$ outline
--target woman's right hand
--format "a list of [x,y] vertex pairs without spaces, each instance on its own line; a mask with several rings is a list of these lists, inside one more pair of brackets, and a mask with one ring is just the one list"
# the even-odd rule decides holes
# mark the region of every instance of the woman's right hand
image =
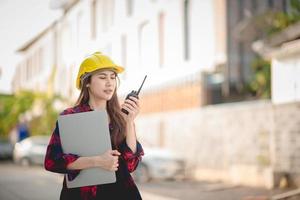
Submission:
[[98,156],[96,156],[94,157],[95,165],[96,167],[100,167],[106,170],[112,171],[116,171],[118,170],[119,162],[118,164],[119,156],[122,154],[116,150],[109,150],[104,153]]

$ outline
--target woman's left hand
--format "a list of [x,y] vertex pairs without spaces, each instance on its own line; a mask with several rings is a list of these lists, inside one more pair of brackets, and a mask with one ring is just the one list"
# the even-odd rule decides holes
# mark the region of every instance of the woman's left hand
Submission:
[[128,111],[128,115],[122,112],[124,119],[128,122],[133,122],[136,117],[138,114],[140,110],[140,108],[139,99],[135,97],[131,96],[130,96],[128,100],[127,98],[121,106],[121,108],[123,108]]

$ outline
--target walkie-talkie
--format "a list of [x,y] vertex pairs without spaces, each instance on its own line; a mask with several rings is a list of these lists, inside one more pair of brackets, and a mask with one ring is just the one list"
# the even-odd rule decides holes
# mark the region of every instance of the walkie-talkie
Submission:
[[[135,91],[133,90],[127,95],[125,100],[129,98],[131,96],[135,96],[133,97],[140,98],[138,96],[145,81],[147,77],[147,74],[144,78],[144,79],[139,89],[137,90],[139,91]],[[120,110],[124,113],[128,115],[129,112],[125,109],[123,108]]]

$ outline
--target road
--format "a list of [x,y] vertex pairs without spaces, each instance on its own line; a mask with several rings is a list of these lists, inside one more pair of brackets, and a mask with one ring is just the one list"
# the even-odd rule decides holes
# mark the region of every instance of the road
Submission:
[[[267,197],[273,194],[281,191],[271,191],[261,188],[257,188],[234,186],[218,183],[183,181],[154,181],[146,184],[137,184],[140,190],[144,200],[240,200],[245,199],[250,196],[256,196]],[[7,161],[0,161],[0,200],[52,200],[59,199],[59,195],[62,182],[62,176],[45,171],[42,166],[24,167],[19,166]]]

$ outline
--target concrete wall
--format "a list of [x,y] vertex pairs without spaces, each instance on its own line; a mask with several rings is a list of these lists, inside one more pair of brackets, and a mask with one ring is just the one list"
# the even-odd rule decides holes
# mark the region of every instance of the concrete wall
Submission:
[[159,146],[170,149],[186,159],[187,166],[187,172],[188,176],[201,180],[220,180],[235,184],[242,184],[256,186],[263,186],[269,188],[276,186],[279,179],[275,175],[283,172],[296,173],[300,172],[299,157],[297,151],[300,146],[300,139],[298,136],[300,133],[300,117],[299,112],[300,108],[299,104],[279,105],[274,106],[270,101],[254,101],[252,102],[226,104],[182,111],[178,112],[171,112],[160,114],[154,114],[144,115],[138,119],[137,126],[139,137],[145,146]]
[[291,103],[287,104],[282,104],[274,106],[273,111],[274,109],[274,159],[273,166],[276,177],[277,180],[279,175],[286,175],[290,182],[290,184],[293,184],[297,186],[300,186],[300,139],[300,103]]

